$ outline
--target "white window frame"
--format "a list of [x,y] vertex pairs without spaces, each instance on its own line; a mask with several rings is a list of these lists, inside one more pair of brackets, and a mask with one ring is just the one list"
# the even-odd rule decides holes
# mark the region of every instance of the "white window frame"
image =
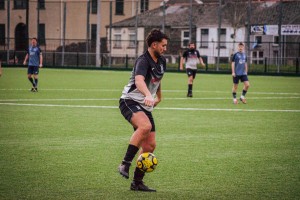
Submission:
[[129,41],[128,48],[135,48],[136,46],[135,41],[136,33],[134,29],[129,29],[128,31],[128,35]]
[[[221,28],[220,32],[221,30],[220,35],[220,48],[226,48],[226,41],[227,29],[225,28]],[[225,34],[222,34],[222,30],[225,30]]]
[[[200,29],[200,48],[208,48],[209,46],[209,29],[207,28],[202,28],[204,29]],[[202,30],[207,30],[207,34],[202,34]],[[206,36],[207,38],[207,40],[203,40],[203,36]]]
[[122,36],[121,29],[115,29],[114,32],[114,36],[113,34],[114,39],[113,42],[114,40],[113,48],[122,48],[122,44],[121,39],[122,41]]
[[[181,48],[186,48],[188,45],[189,41],[189,37],[190,36],[186,37],[183,35],[188,32],[190,35],[189,30],[182,30],[181,33]],[[187,45],[185,45],[185,41],[187,41]]]

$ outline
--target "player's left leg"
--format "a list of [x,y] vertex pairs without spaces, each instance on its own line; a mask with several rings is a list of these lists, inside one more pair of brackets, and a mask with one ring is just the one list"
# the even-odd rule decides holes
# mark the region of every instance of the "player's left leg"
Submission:
[[187,72],[188,76],[188,90],[187,97],[193,97],[192,91],[193,89],[193,82],[195,78],[196,74],[196,70],[189,69],[188,74]]
[[34,71],[33,74],[34,72],[33,78],[34,76],[35,89],[37,93],[38,90],[38,78],[39,70],[39,66],[34,66]]
[[[155,192],[157,190],[150,188],[144,184],[143,179],[145,175],[145,172],[142,171],[136,167],[134,172],[134,176],[130,189],[136,191]],[[140,154],[144,153],[145,152],[150,152],[152,153],[155,149],[156,146],[155,131],[152,131],[148,136],[142,143],[141,145],[141,149]]]
[[238,104],[238,100],[236,98],[236,92],[238,88],[239,81],[239,77],[235,76],[234,78],[233,76],[233,85],[232,90],[233,102],[234,104]]
[[244,85],[241,97],[240,98],[240,99],[245,105],[247,102],[245,96],[250,86],[250,84],[247,76],[244,76],[242,80],[244,84]]
[[34,77],[35,89],[37,93],[38,90],[38,74],[34,74],[33,77]]

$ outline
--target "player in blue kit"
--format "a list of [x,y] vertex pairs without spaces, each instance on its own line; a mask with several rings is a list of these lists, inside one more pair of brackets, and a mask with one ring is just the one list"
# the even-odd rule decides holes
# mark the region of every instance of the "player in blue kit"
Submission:
[[25,57],[23,64],[26,65],[27,60],[29,60],[28,63],[28,72],[27,70],[28,79],[31,83],[32,84],[32,88],[31,91],[33,92],[37,92],[38,90],[38,80],[39,68],[43,67],[42,66],[43,60],[42,52],[38,45],[37,40],[36,38],[32,38],[31,43],[31,44],[28,49],[28,51]]
[[242,94],[240,97],[240,101],[242,101],[242,103],[246,104],[246,100],[245,96],[247,92],[250,85],[249,82],[247,74],[248,73],[247,58],[246,54],[244,52],[244,45],[243,43],[239,43],[238,46],[238,52],[235,53],[232,58],[232,69],[233,85],[232,92],[233,98],[233,102],[234,104],[238,104],[238,101],[236,97],[236,92],[238,88],[239,81],[243,82],[244,84]]
[[[124,117],[133,127],[134,131],[131,137],[123,160],[118,169],[119,173],[124,177],[128,179],[129,177],[129,168],[135,156],[140,149],[140,153],[147,152],[154,152],[156,145],[156,138],[155,140],[156,133],[154,119],[152,115],[152,112],[155,106],[160,102],[162,97],[161,90],[161,79],[162,79],[166,69],[166,60],[163,55],[167,48],[168,36],[157,29],[153,29],[147,36],[146,40],[148,47],[147,51],[136,60],[130,79],[127,85],[124,87],[120,101],[119,107],[121,112]],[[145,173],[136,167],[134,173],[133,180],[129,189],[136,191],[155,192],[156,190],[150,188],[144,184],[143,180]]]

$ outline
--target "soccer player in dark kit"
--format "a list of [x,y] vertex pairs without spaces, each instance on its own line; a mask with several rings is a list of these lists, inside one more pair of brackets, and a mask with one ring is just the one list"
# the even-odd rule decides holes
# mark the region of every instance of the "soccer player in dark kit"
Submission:
[[249,82],[247,74],[248,73],[247,58],[245,53],[244,52],[244,45],[243,43],[239,43],[238,46],[238,52],[235,53],[232,58],[232,69],[233,85],[232,92],[233,98],[233,102],[234,104],[238,104],[238,101],[236,97],[236,92],[238,88],[239,81],[243,82],[244,84],[242,94],[240,97],[240,101],[245,104],[247,103],[246,100],[245,96],[247,92],[250,85]]
[[[29,59],[28,65],[28,69],[27,73],[28,79],[31,83],[32,84],[32,88],[31,91],[33,92],[37,92],[38,90],[38,81],[39,67],[42,67],[43,59],[42,53],[41,50],[38,45],[37,40],[36,38],[32,38],[31,43],[31,44],[28,49],[28,51],[25,57],[23,64],[26,65],[27,60]],[[33,75],[33,79],[32,77]]]
[[193,82],[196,76],[197,70],[197,64],[200,62],[202,66],[206,66],[205,65],[202,58],[201,57],[199,51],[195,49],[196,47],[195,43],[194,42],[190,42],[189,47],[189,49],[184,52],[180,60],[180,70],[183,70],[183,64],[185,63],[186,72],[188,76],[188,90],[187,97],[193,97],[192,91],[193,87]]
[[[119,107],[121,112],[124,117],[133,127],[134,131],[131,137],[123,160],[118,169],[120,174],[127,179],[129,178],[129,168],[133,159],[140,149],[140,154],[144,152],[153,152],[156,146],[156,132],[154,120],[152,114],[153,108],[160,102],[162,97],[161,90],[161,80],[166,69],[166,60],[162,55],[166,50],[167,44],[169,37],[157,29],[153,29],[148,35],[146,39],[148,47],[147,51],[136,60],[129,83],[124,87],[120,101]],[[155,192],[156,190],[148,187],[144,184],[143,180],[145,173],[136,167],[134,173],[133,180],[129,189],[136,191],[140,191]]]

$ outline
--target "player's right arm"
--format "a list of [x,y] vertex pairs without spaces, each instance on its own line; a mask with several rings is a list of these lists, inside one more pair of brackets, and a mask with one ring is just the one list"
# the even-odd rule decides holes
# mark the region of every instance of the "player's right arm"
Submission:
[[136,75],[135,78],[135,84],[137,88],[145,97],[144,101],[145,105],[151,107],[153,106],[155,101],[147,87],[147,86],[145,82],[145,77],[142,75]]
[[27,53],[24,60],[23,65],[26,65],[26,63],[28,59],[28,53]]
[[235,71],[235,62],[232,62],[231,66],[232,72],[232,76],[235,77],[236,76]]
[[187,51],[186,51],[181,55],[180,64],[180,70],[183,70],[183,66],[186,60],[185,59],[187,56]]
[[184,58],[185,57],[181,57],[180,62],[180,70],[183,70]]
[[231,66],[232,72],[232,76],[235,77],[236,76],[235,71],[235,63],[234,58],[235,60],[235,55],[233,55],[232,60]]

